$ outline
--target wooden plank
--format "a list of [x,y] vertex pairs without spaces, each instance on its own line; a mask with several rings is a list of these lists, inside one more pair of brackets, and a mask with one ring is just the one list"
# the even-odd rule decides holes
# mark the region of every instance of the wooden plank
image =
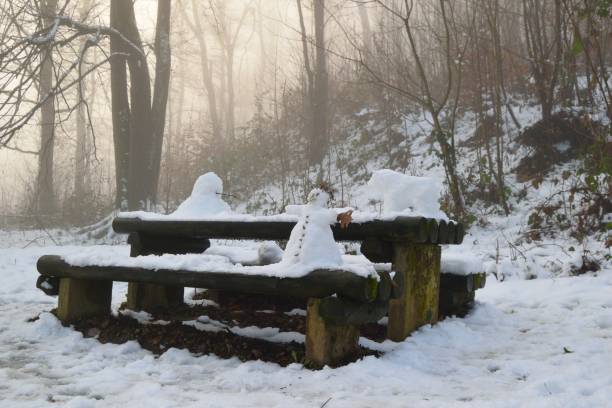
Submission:
[[281,278],[258,275],[251,275],[226,272],[216,272],[173,270],[162,269],[154,270],[132,267],[110,266],[73,266],[66,263],[61,257],[50,255],[45,255],[38,260],[37,267],[41,275],[92,280],[99,281],[116,281],[149,283],[163,285],[228,290],[246,293],[254,293],[274,295],[278,294],[294,297],[303,298],[316,297],[321,298],[337,294],[358,301],[370,302],[376,300],[378,289],[378,281],[373,277],[365,278],[343,270],[316,270],[303,277],[295,278]]
[[415,245],[396,243],[394,249],[393,271],[403,275],[404,283],[404,291],[400,299],[392,299],[389,304],[388,338],[394,341],[402,341],[413,331],[423,325],[437,323],[438,315],[439,289],[440,279],[440,262],[441,248],[436,245]]
[[78,319],[104,315],[110,315],[110,310],[112,291],[112,281],[95,281],[70,278],[61,278],[60,283],[57,316],[62,322],[67,323]]
[[308,300],[307,315],[306,342],[306,356],[307,364],[317,367],[321,367],[326,365],[337,366],[346,362],[351,356],[355,354],[358,348],[359,330],[357,326],[348,324],[335,324],[326,322],[324,318],[320,315],[320,306],[322,300],[313,298]]
[[[287,240],[296,222],[265,221],[246,222],[234,221],[188,221],[166,220],[141,220],[137,218],[127,218],[117,217],[113,222],[113,229],[119,233],[126,233],[139,232],[151,236],[234,239],[278,240]],[[398,217],[393,220],[377,220],[361,223],[352,222],[345,228],[341,228],[338,223],[331,227],[336,241],[361,241],[367,238],[377,238],[387,241],[396,241],[422,243],[427,242],[430,236],[429,225],[429,220],[422,217]]]

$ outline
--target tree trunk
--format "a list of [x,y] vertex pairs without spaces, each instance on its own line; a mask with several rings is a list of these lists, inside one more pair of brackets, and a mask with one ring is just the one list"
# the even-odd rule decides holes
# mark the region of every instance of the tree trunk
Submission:
[[310,163],[310,153],[311,139],[313,132],[313,106],[314,84],[314,74],[310,64],[310,59],[308,42],[301,0],[296,0],[300,26],[302,49],[306,83],[304,88],[306,89],[302,104],[303,108],[304,128],[303,132],[307,141],[308,150],[307,155],[307,159]]
[[122,32],[141,52],[131,49],[127,61],[130,77],[130,107],[131,113],[129,147],[128,194],[128,209],[133,210],[149,209],[155,199],[152,189],[153,166],[152,159],[154,148],[156,142],[153,138],[153,129],[151,103],[150,77],[147,62],[143,54],[142,42],[137,28],[133,6],[131,2],[121,1],[125,25]]
[[[82,200],[87,194],[87,185],[89,171],[88,162],[88,143],[87,139],[88,131],[88,125],[85,102],[85,96],[87,92],[87,82],[82,78],[77,89],[77,99],[78,103],[76,119],[76,136],[74,176],[74,196],[76,200]],[[91,8],[91,0],[84,0],[79,11],[81,21],[85,20]],[[85,44],[85,38],[83,38],[80,45],[81,49]]]
[[325,40],[325,0],[314,0],[315,45],[316,47],[316,62],[314,80],[314,93],[312,101],[313,105],[312,109],[313,115],[312,133],[310,143],[310,164],[315,165],[320,164],[325,154],[328,143],[328,119],[327,115],[328,105],[328,84],[327,61],[327,54]]
[[[118,203],[123,209],[124,203],[124,193],[127,198],[127,207],[131,210],[149,209],[155,202],[156,198],[167,100],[171,58],[169,39],[170,9],[170,0],[159,1],[156,37],[156,70],[155,93],[152,104],[149,70],[135,18],[133,3],[128,1],[111,0],[111,25],[115,28],[130,42],[131,46],[115,43],[116,50],[127,54],[127,59],[117,58],[111,67],[111,74],[113,97],[113,127],[115,143],[115,153],[119,160],[117,175],[118,179]],[[128,102],[127,93],[127,76],[125,70],[125,61],[130,72],[130,96]]]
[[362,32],[362,40],[364,49],[366,64],[370,63],[368,60],[373,50],[373,41],[370,23],[367,9],[363,3],[359,2],[358,4],[358,8],[361,26]]
[[171,4],[170,0],[158,0],[157,21],[156,26],[155,49],[156,60],[155,69],[155,78],[152,108],[152,138],[153,148],[150,159],[151,173],[149,177],[150,183],[149,187],[154,203],[157,199],[158,181],[159,180],[163,138],[164,134],[167,103],[168,99],[171,65],[170,29]]
[[[128,94],[128,87],[126,65],[126,57],[116,54],[129,52],[124,42],[112,35],[110,45],[112,57],[110,62],[111,72],[112,119],[115,162],[116,194],[115,207],[121,210],[128,210],[128,178],[130,159],[130,124],[131,118]],[[110,23],[112,27],[120,31],[124,30],[122,11],[124,4],[121,0],[112,0],[110,11]]]
[[[38,159],[37,194],[36,206],[39,213],[46,214],[50,214],[55,212],[56,208],[53,185],[53,178],[55,122],[55,96],[48,98],[41,108],[40,149]],[[44,100],[53,88],[53,70],[52,47],[48,46],[49,48],[42,53],[42,58],[40,72],[40,79],[39,98]],[[57,0],[45,0],[41,2],[41,13],[43,17],[44,26],[48,27],[53,24],[57,6]]]
[[197,39],[200,52],[200,64],[204,86],[208,101],[209,108],[209,112],[212,128],[213,141],[215,146],[219,147],[222,143],[221,130],[221,124],[219,119],[217,101],[215,87],[213,81],[212,69],[211,69],[208,56],[208,49],[204,34],[204,30],[201,23],[197,0],[192,0],[192,11],[194,19],[193,23],[186,14],[183,8],[181,8],[183,18]]

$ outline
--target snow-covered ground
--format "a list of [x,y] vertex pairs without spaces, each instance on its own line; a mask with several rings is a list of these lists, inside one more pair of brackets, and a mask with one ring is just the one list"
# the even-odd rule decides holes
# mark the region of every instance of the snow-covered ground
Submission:
[[[101,344],[94,339],[84,339],[80,333],[61,326],[53,315],[43,312],[55,307],[56,299],[46,296],[35,288],[37,258],[43,254],[64,254],[77,250],[74,246],[39,246],[46,238],[41,238],[24,248],[32,239],[30,235],[12,234],[9,248],[0,249],[0,375],[0,407],[34,407],[55,406],[78,407],[116,406],[143,407],[244,407],[259,406],[350,407],[443,407],[448,406],[525,407],[607,407],[612,399],[612,270],[609,265],[595,275],[527,280],[515,279],[499,283],[490,277],[485,288],[477,293],[478,305],[465,319],[448,319],[432,327],[425,327],[404,342],[384,344],[389,351],[381,358],[370,357],[342,368],[310,371],[297,364],[282,368],[272,363],[254,362],[242,363],[236,359],[223,360],[213,356],[195,356],[183,350],[170,350],[158,358],[132,341],[123,345]],[[113,303],[116,308],[126,290],[125,285],[115,284]],[[32,322],[27,321],[42,312],[39,320]],[[288,332],[286,338],[300,338]]]

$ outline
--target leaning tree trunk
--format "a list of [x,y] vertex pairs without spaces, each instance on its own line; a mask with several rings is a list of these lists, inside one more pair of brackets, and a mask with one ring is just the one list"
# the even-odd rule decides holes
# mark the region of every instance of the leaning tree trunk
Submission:
[[159,0],[156,26],[155,49],[156,60],[154,89],[151,113],[152,113],[152,139],[153,147],[150,160],[151,171],[149,188],[151,192],[153,200],[156,201],[160,171],[162,148],[165,125],[166,110],[168,98],[171,67],[170,28],[171,5],[170,0]]
[[[39,82],[40,80],[39,97],[41,99],[48,98],[42,105],[41,109],[40,148],[38,159],[37,194],[36,206],[38,211],[43,214],[50,214],[54,212],[56,208],[53,186],[54,141],[55,119],[55,96],[47,97],[52,91],[53,85],[53,68],[52,49],[51,45],[47,45],[48,49],[43,52],[41,64]],[[46,0],[41,2],[41,12],[44,24],[47,28],[53,24],[57,4],[57,0]]]

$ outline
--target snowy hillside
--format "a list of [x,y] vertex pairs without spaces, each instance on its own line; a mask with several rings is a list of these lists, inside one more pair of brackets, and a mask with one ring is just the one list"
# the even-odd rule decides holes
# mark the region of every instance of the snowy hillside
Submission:
[[[505,184],[508,189],[509,215],[505,215],[502,208],[478,197],[471,199],[468,211],[471,215],[472,222],[462,247],[449,247],[451,251],[463,252],[468,250],[484,259],[487,272],[502,280],[514,277],[528,279],[540,277],[565,276],[596,268],[592,265],[581,266],[594,261],[603,268],[611,267],[610,249],[606,247],[607,235],[601,225],[596,225],[594,231],[577,236],[573,228],[580,221],[575,217],[590,205],[580,193],[572,193],[572,186],[585,184],[586,175],[580,173],[584,166],[582,160],[576,158],[563,161],[553,167],[540,179],[520,181],[516,169],[532,149],[517,140],[523,131],[536,123],[540,117],[539,107],[528,102],[514,107],[514,113],[522,128],[516,128],[508,117],[505,123],[506,145],[504,163],[506,170]],[[327,166],[329,182],[336,190],[335,205],[343,207],[349,206],[366,211],[380,211],[383,204],[370,194],[366,183],[376,169],[388,168],[411,175],[432,177],[444,181],[444,168],[434,149],[433,141],[430,135],[432,127],[427,115],[406,115],[389,131],[376,111],[365,109],[347,118],[338,126],[347,138],[338,142]],[[470,140],[474,137],[477,119],[474,114],[467,112],[457,122],[456,143],[458,154],[458,172],[467,182],[465,196],[477,195],[476,176],[479,159],[477,152]],[[292,193],[283,196],[283,189],[276,183],[268,184],[248,196],[248,201],[236,205],[240,210],[261,213],[273,213],[283,207],[283,200],[298,201],[302,199],[304,186],[299,174],[293,174],[296,184]],[[605,112],[591,112],[590,118],[606,123]],[[546,217],[552,223],[548,228],[540,222],[539,217]],[[603,214],[590,219],[592,223],[603,222]]]

